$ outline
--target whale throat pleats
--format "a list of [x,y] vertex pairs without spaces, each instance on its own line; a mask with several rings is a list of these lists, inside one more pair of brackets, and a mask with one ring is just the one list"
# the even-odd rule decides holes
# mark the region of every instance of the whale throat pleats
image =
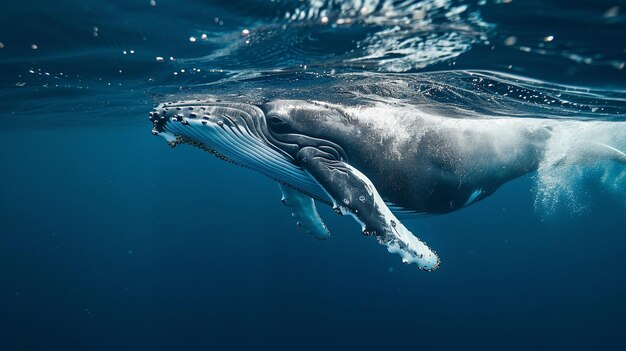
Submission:
[[288,184],[306,194],[322,201],[328,201],[325,194],[316,181],[306,172],[255,136],[246,128],[236,123],[223,123],[217,124],[198,119],[189,118],[170,122],[165,124],[162,134],[170,140],[172,139],[172,134],[184,142],[209,150],[220,157],[239,165],[258,171],[279,182]]

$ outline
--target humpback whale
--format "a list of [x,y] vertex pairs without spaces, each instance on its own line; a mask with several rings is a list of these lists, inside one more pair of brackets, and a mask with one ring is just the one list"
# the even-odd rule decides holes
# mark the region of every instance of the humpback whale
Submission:
[[[404,263],[415,263],[421,270],[432,271],[440,265],[439,257],[426,243],[414,236],[399,219],[420,214],[443,214],[469,206],[488,197],[506,182],[537,170],[544,161],[547,145],[588,122],[582,121],[533,118],[460,118],[439,115],[415,106],[379,102],[375,104],[350,106],[322,101],[283,99],[248,103],[207,98],[198,100],[161,103],[148,115],[153,125],[152,133],[165,138],[170,145],[191,144],[229,162],[255,170],[278,182],[284,204],[290,207],[298,226],[318,239],[328,238],[331,234],[316,210],[316,204],[330,205],[339,214],[352,216],[361,226],[362,234],[373,237],[389,251],[400,255]],[[604,160],[626,164],[626,154],[614,146],[596,142],[580,141],[552,163],[555,167]]]

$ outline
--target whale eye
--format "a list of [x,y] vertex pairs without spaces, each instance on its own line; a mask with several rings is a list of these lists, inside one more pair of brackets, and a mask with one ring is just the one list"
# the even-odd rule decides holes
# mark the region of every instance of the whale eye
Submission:
[[275,124],[282,124],[286,122],[280,118],[276,116],[273,115],[269,117],[269,119],[270,123]]
[[267,115],[267,123],[268,127],[272,132],[277,133],[288,133],[293,132],[292,127],[285,118],[275,114]]

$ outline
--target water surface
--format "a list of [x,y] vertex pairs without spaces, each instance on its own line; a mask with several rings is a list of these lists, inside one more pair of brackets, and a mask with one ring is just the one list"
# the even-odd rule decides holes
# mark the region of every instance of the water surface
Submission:
[[161,139],[152,137],[146,115],[156,103],[218,94],[248,102],[276,98],[320,99],[340,103],[351,101],[407,101],[439,111],[461,111],[468,116],[528,117],[613,124],[616,128],[585,130],[579,138],[612,138],[623,146],[626,108],[626,4],[622,1],[521,0],[325,1],[64,1],[51,3],[30,0],[0,4],[0,192],[0,348],[10,350],[45,349],[346,349],[417,348],[426,350],[619,349],[626,347],[622,334],[626,324],[624,244],[626,171],[613,163],[574,168],[558,173],[540,172],[509,183],[487,200],[452,214],[407,220],[407,227],[424,237],[443,257],[443,267],[430,274],[405,265],[359,233],[358,226],[327,208],[320,209],[334,236],[329,241],[317,242],[299,231],[281,203],[277,187],[261,175],[228,164],[190,147],[171,150]]

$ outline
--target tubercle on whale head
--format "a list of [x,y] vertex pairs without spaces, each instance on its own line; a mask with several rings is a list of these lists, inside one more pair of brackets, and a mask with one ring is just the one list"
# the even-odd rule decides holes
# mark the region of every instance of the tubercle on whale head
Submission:
[[172,148],[180,144],[190,144],[215,154],[218,158],[230,161],[230,160],[209,146],[193,140],[183,133],[172,131],[174,124],[179,124],[182,126],[190,126],[190,123],[199,124],[206,126],[221,127],[235,124],[226,115],[213,113],[210,108],[220,101],[208,101],[197,100],[193,101],[179,101],[162,103],[155,107],[149,114],[149,119],[152,123],[153,127],[151,131],[153,135],[163,137]]

